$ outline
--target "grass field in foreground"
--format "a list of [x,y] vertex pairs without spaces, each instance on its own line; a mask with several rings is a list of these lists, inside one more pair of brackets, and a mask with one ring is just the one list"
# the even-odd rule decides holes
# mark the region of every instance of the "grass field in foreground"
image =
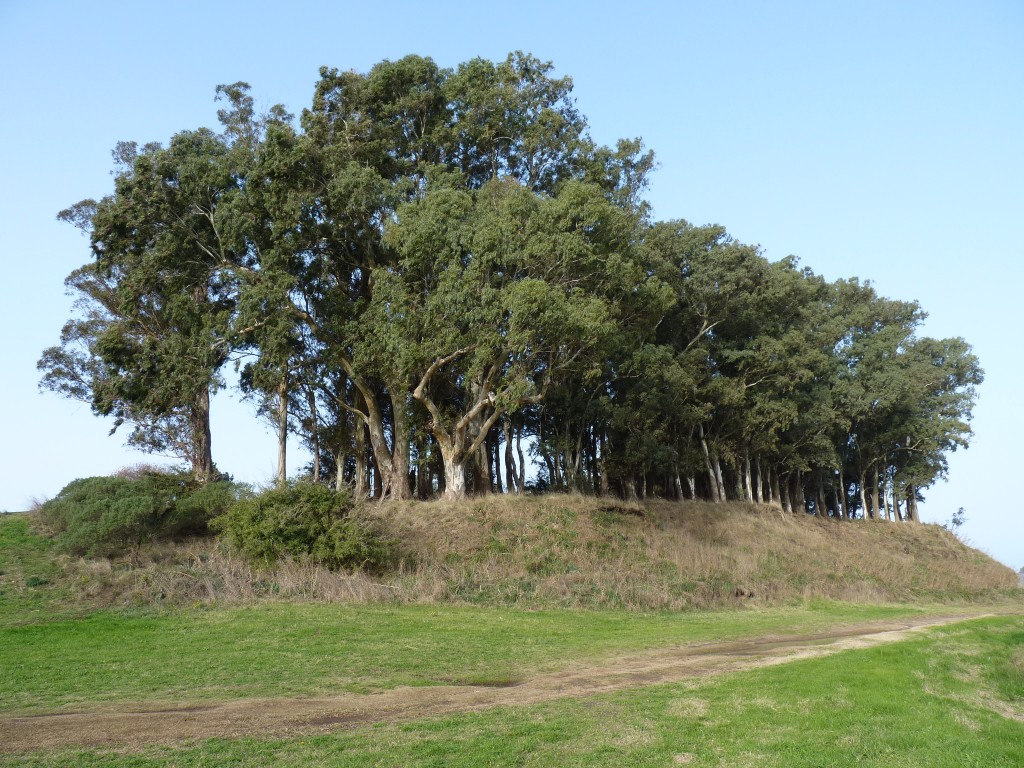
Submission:
[[643,614],[607,611],[528,611],[496,608],[421,606],[351,606],[276,603],[247,608],[207,609],[152,615],[128,615],[111,612],[0,628],[0,712],[34,712],[88,708],[125,701],[169,702],[196,699],[229,699],[260,696],[295,696],[347,691],[363,692],[407,685],[510,682],[529,674],[644,649],[779,633],[813,632],[848,623],[918,616],[931,610],[906,606],[860,606],[821,602],[804,607],[708,612]]
[[764,669],[581,699],[361,729],[329,735],[289,739],[214,740],[176,747],[147,748],[140,752],[67,751],[0,757],[5,766],[107,766],[124,768],[233,766],[506,766],[707,766],[800,768],[804,766],[946,767],[1019,766],[1024,762],[1024,617],[999,617],[933,630],[922,638]]

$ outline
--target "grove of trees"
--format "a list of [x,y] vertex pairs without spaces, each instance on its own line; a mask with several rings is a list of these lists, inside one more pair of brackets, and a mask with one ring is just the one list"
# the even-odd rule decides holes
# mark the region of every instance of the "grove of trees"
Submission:
[[80,202],[59,215],[88,233],[93,260],[66,278],[79,310],[39,361],[43,385],[129,427],[133,445],[185,458],[200,481],[217,476],[209,406],[227,365],[239,365],[241,386],[279,433],[279,481],[287,478],[287,438],[293,434],[310,449],[312,479],[351,487],[357,497],[429,498],[526,491],[529,461],[536,461],[535,488],[589,493],[769,502],[818,515],[916,520],[922,492],[946,473],[948,453],[968,444],[971,412],[983,371],[965,341],[918,336],[924,313],[916,303],[886,299],[857,278],[830,282],[789,258],[770,263],[756,248],[736,241],[722,227],[653,220],[643,195],[655,160],[638,139],[597,146],[571,97],[572,82],[529,54],[515,53],[498,63],[477,58],[448,70],[418,55],[380,63],[364,74],[322,68],[310,105],[297,120],[280,105],[258,115],[246,83],[218,87],[220,130],[184,130],[162,144],[118,144],[113,194]]

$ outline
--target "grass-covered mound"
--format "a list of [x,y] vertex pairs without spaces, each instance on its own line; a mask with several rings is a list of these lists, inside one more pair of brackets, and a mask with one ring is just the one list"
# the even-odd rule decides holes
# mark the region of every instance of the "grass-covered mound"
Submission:
[[[457,502],[363,504],[335,510],[330,499],[307,498],[291,507],[289,490],[234,509],[236,537],[226,525],[224,535],[142,545],[128,555],[93,560],[55,553],[47,540],[24,531],[18,534],[19,547],[33,549],[32,562],[46,584],[16,586],[23,592],[63,589],[89,605],[243,603],[269,598],[341,602],[451,603],[535,608],[574,607],[650,610],[795,602],[817,597],[862,602],[949,601],[993,600],[1001,595],[1020,595],[1016,574],[938,526],[865,521],[843,522],[788,515],[773,507],[732,504],[653,502],[641,505],[578,496],[494,497]],[[259,550],[259,540],[244,538],[260,532],[282,544],[271,555]]]

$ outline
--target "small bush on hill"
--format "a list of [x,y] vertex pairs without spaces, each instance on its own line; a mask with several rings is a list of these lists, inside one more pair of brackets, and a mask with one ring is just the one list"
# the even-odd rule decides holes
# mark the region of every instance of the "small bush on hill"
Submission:
[[199,485],[188,473],[147,470],[118,476],[82,478],[71,482],[55,497],[41,505],[38,510],[41,521],[54,532],[59,548],[73,554],[91,556],[110,556],[137,549],[143,543],[160,540],[169,540],[206,533],[211,519],[224,511],[235,498],[235,488],[231,483],[221,482]]
[[333,569],[346,568],[381,569],[392,560],[392,545],[366,522],[353,515],[356,507],[348,493],[335,491],[323,485],[309,482],[293,482],[281,488],[273,488],[239,499],[225,514],[213,521],[213,527],[222,533],[249,558],[270,563],[282,557],[313,561]]

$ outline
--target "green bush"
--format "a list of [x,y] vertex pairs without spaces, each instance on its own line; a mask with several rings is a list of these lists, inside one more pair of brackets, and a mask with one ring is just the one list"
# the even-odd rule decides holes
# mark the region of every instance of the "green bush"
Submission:
[[335,491],[323,485],[309,482],[293,482],[284,487],[268,489],[237,500],[225,514],[211,522],[213,528],[224,533],[228,540],[251,559],[271,562],[283,557],[314,561],[330,568],[360,568],[377,571],[392,560],[392,544],[354,514],[355,506],[348,493]]
[[154,540],[167,540],[206,533],[211,519],[224,511],[235,498],[235,487],[229,482],[219,482],[199,486],[189,474],[181,472],[144,471],[127,476],[95,477],[74,480],[55,497],[39,507],[41,521],[54,532],[59,548],[74,554],[92,556],[112,556]]

